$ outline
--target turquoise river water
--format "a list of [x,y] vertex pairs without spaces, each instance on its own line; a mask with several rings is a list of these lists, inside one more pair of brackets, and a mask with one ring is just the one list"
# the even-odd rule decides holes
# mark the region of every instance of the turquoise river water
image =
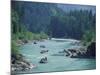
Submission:
[[[51,56],[54,54],[58,53],[58,52],[63,50],[66,49],[76,47],[80,47],[77,45],[72,45],[71,43],[76,41],[77,40],[67,39],[53,39],[51,40],[47,40],[39,42],[36,43],[38,44],[29,43],[21,46],[20,48],[20,52],[24,55],[27,60],[36,65],[36,68],[34,68],[30,70],[23,72],[18,72],[21,73],[30,73],[45,72],[60,71],[69,71],[78,70],[82,70],[95,69],[96,67],[96,60],[94,59],[78,58],[71,58],[64,56]],[[47,57],[48,61],[48,63],[42,64],[39,63],[39,62],[43,57]],[[41,53],[40,54],[41,50],[50,50],[46,53],[42,54]],[[45,45],[45,48],[42,48],[39,46],[44,45]]]

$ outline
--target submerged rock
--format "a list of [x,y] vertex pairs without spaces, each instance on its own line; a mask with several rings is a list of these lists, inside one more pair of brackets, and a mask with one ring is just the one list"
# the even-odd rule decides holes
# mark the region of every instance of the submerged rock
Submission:
[[45,46],[44,45],[40,45],[41,48],[45,48]]
[[69,52],[65,49],[63,51],[59,51],[58,54],[53,54],[53,56],[69,56]]
[[37,44],[37,42],[35,41],[32,43]]
[[40,54],[41,53],[42,54],[48,52],[50,50],[41,50]]
[[53,54],[50,56],[67,56],[63,53],[59,53],[61,54]]
[[59,51],[58,53],[66,53],[68,52],[64,49],[63,51]]

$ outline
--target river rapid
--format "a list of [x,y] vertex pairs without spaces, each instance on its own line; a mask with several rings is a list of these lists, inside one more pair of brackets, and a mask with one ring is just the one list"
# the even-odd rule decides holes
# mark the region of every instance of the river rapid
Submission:
[[[37,67],[27,71],[22,71],[18,73],[33,73],[42,72],[61,71],[69,71],[78,70],[82,70],[95,69],[96,67],[96,60],[94,59],[78,58],[71,58],[64,55],[58,56],[53,56],[53,54],[57,54],[59,52],[64,50],[65,49],[81,47],[78,45],[72,45],[72,43],[77,41],[78,40],[68,39],[57,39],[54,38],[51,40],[38,41],[37,44],[35,44],[32,42],[33,43],[28,43],[24,45],[21,46],[20,49],[21,54],[23,54],[27,60],[36,65],[36,66]],[[39,62],[43,57],[47,57],[47,63],[43,64],[39,63]],[[41,50],[49,50],[48,52],[41,54],[41,52],[40,54]],[[42,48],[39,46],[44,45],[45,47],[46,48]]]

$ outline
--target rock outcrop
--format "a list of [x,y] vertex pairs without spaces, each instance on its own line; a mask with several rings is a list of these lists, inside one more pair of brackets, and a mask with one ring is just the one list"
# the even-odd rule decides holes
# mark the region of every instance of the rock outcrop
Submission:
[[47,63],[47,57],[45,57],[43,58],[38,62],[41,63]]
[[95,58],[96,56],[96,43],[94,42],[93,41],[90,45],[85,48],[85,47],[77,49],[68,49],[67,52],[69,53],[69,57],[74,58]]
[[25,61],[24,55],[23,57],[20,53],[18,56],[17,54],[17,58],[15,55],[12,55],[11,60],[12,58],[11,63],[11,71],[14,72],[19,71],[23,71],[31,69],[36,67],[37,66],[31,63],[26,60]]

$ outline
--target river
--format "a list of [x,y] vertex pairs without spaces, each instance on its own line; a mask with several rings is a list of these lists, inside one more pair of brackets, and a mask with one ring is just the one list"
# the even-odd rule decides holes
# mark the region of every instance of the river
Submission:
[[[53,39],[51,40],[47,40],[39,42],[36,43],[38,44],[29,43],[21,46],[20,48],[20,52],[24,55],[26,59],[36,65],[36,68],[31,69],[31,70],[20,72],[18,73],[31,73],[44,72],[59,71],[69,71],[78,70],[82,70],[95,69],[96,67],[96,60],[94,59],[78,58],[71,58],[64,56],[51,56],[54,54],[58,53],[58,52],[63,50],[66,49],[74,47],[81,47],[77,45],[72,45],[71,43],[76,41],[77,40],[69,39]],[[42,64],[38,62],[44,57],[47,57],[48,61],[48,63]],[[41,53],[40,54],[41,50],[50,50],[46,53],[42,54]],[[39,46],[44,45],[45,47],[46,48],[42,48]]]

